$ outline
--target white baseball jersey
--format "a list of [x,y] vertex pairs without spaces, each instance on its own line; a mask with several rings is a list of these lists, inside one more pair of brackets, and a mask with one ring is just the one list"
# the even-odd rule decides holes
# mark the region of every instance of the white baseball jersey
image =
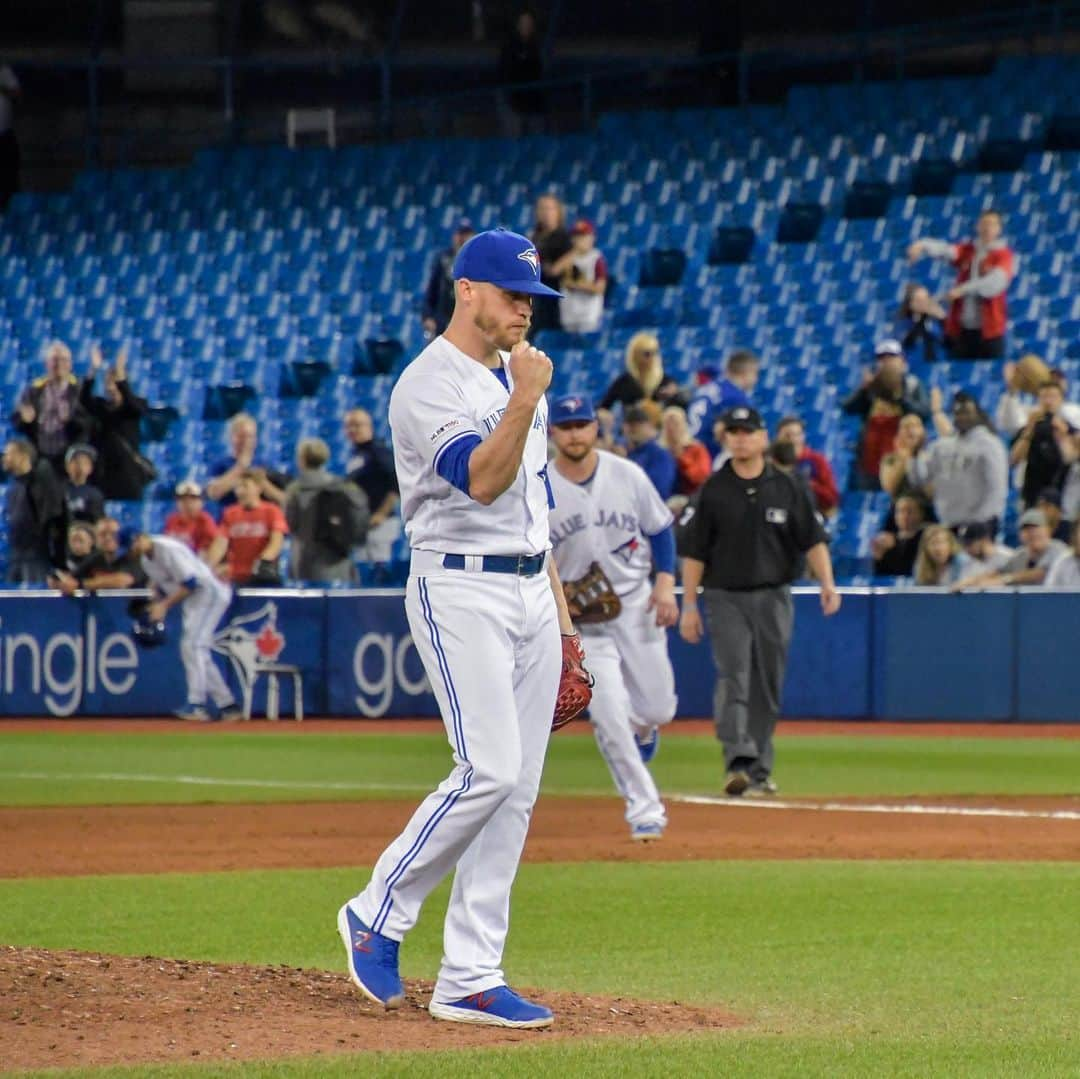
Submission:
[[657,534],[672,523],[673,517],[643,469],[630,460],[598,450],[598,464],[591,478],[582,485],[566,479],[553,463],[550,473],[556,505],[550,514],[553,554],[562,581],[574,580],[587,573],[592,562],[598,562],[624,603],[621,614],[612,621],[581,627],[587,665],[596,682],[589,713],[597,743],[626,806],[626,818],[631,827],[648,824],[663,828],[668,820],[656,784],[642,760],[634,735],[644,736],[673,719],[677,702],[665,631],[656,625],[654,615],[647,609],[652,553],[645,536]]
[[204,706],[208,693],[220,708],[233,704],[233,695],[214,662],[211,653],[215,630],[231,600],[231,588],[214,576],[212,571],[182,540],[155,534],[152,538],[153,557],[144,556],[139,560],[149,581],[163,595],[170,595],[182,586],[194,587],[191,595],[186,597],[180,605],[182,612],[181,658],[185,671],[189,705]]
[[[522,464],[512,485],[489,506],[483,506],[442,478],[436,470],[444,452],[469,434],[489,438],[505,411],[510,393],[493,372],[440,337],[435,338],[405,370],[391,394],[389,416],[406,533],[413,549],[468,554],[539,554],[548,549],[547,403],[540,399],[525,448]],[[509,387],[514,388],[505,353],[501,353]]]
[[196,588],[208,587],[216,591],[223,589],[227,591],[227,586],[217,579],[209,567],[184,542],[171,537],[156,535],[152,537],[153,557],[143,556],[140,561],[148,580],[164,595],[169,595],[183,585],[190,586],[193,581]]
[[[443,935],[444,955],[432,1001],[445,1004],[507,983],[500,965],[508,927],[509,897],[540,783],[562,663],[558,617],[547,569],[520,575],[484,569],[484,558],[467,559],[464,568],[447,567],[441,555],[539,555],[549,548],[546,401],[539,402],[514,483],[488,506],[475,501],[436,472],[440,461],[460,440],[472,435],[488,439],[503,416],[510,393],[493,372],[438,336],[405,370],[391,396],[390,417],[404,522],[413,552],[404,603],[412,637],[436,697],[455,761],[448,778],[422,802],[402,832],[379,857],[367,887],[347,905],[372,930],[399,942],[415,923],[427,895],[451,871],[455,872]],[[347,921],[342,938],[351,950]]]
[[658,533],[673,523],[673,516],[644,471],[634,462],[605,451],[597,451],[599,461],[591,479],[584,484],[577,484],[565,478],[554,464],[549,471],[556,506],[550,511],[551,541],[562,580],[574,580],[586,574],[593,560],[598,562],[620,596],[628,595],[649,578],[652,563],[651,547],[644,537]]

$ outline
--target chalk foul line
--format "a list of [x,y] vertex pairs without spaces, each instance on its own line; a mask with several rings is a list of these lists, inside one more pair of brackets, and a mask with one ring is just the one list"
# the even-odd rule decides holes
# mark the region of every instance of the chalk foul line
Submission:
[[772,798],[764,799],[749,799],[738,797],[675,794],[664,796],[670,801],[688,804],[707,805],[729,808],[776,810],[806,810],[824,812],[834,812],[913,815],[1062,820],[1080,821],[1080,810],[1043,810],[1000,807],[959,806],[921,803],[862,803],[798,801]]
[[[926,816],[943,816],[1080,821],[1080,810],[1062,809],[1029,809],[987,806],[963,806],[914,802],[882,803],[823,802],[770,798],[756,799],[687,794],[666,794],[665,799],[672,802],[736,809],[805,811]],[[117,772],[90,772],[0,771],[0,780],[49,781],[93,781],[174,784],[210,787],[321,791],[382,791],[412,793],[429,790],[431,784],[318,780],[314,781]],[[607,791],[574,791],[542,792],[545,797],[603,795]]]
[[201,776],[196,775],[107,772],[45,772],[22,771],[18,772],[0,772],[0,780],[91,781],[175,784],[185,785],[265,789],[331,791],[392,791],[411,792],[429,790],[428,785],[381,782],[283,780]]

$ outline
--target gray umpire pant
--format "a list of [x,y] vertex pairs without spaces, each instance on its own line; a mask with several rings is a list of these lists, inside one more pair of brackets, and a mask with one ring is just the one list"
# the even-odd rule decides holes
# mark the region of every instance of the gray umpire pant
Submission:
[[772,739],[777,720],[793,624],[793,603],[788,586],[744,592],[705,590],[704,599],[713,654],[718,671],[714,700],[714,719],[718,738],[723,743],[726,768],[738,761],[755,781],[767,777],[772,771],[774,752]]

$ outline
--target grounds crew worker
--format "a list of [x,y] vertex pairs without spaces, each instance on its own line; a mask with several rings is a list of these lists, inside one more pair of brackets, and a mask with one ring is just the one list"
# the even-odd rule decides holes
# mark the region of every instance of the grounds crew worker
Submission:
[[678,552],[683,558],[684,595],[679,634],[690,644],[700,641],[704,629],[698,606],[698,587],[702,584],[714,657],[719,672],[714,701],[716,732],[723,744],[727,773],[724,791],[730,796],[773,794],[778,790],[772,779],[773,741],[794,617],[789,584],[801,575],[804,560],[821,585],[821,606],[826,617],[837,612],[841,601],[834,582],[826,535],[803,486],[796,479],[765,462],[769,439],[759,412],[741,405],[724,414],[725,444],[731,458],[711,476],[684,511],[678,527]]

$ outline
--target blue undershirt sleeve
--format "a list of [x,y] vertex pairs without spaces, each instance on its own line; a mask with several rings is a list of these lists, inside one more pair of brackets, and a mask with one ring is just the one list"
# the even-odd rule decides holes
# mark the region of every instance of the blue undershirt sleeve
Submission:
[[435,466],[437,474],[447,482],[469,496],[469,460],[473,451],[482,441],[479,435],[472,434],[460,437],[445,449],[436,461]]
[[181,582],[182,585],[190,591],[194,592],[198,586],[198,582],[195,576],[190,576]]
[[653,534],[646,534],[651,544],[654,563],[657,571],[674,574],[675,568],[675,558],[676,550],[672,524],[657,533]]

